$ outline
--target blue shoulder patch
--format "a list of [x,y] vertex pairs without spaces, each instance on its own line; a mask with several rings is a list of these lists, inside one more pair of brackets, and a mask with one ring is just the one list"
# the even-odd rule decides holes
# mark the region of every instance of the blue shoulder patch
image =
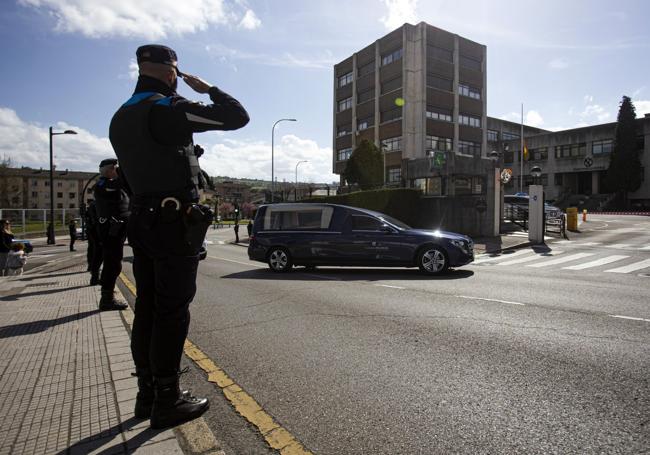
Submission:
[[137,93],[135,94],[128,100],[122,105],[122,107],[126,107],[137,104],[138,103],[156,94],[156,92],[140,92],[142,93]]
[[170,106],[171,104],[172,98],[170,97],[166,97],[164,98],[159,100],[154,103],[158,105]]

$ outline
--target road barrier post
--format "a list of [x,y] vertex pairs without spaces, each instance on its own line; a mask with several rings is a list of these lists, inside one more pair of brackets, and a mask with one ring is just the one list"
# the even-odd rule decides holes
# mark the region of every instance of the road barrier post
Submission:
[[583,222],[586,222],[587,220],[587,209],[583,209],[582,216],[583,214]]
[[569,207],[566,209],[567,219],[567,229],[570,231],[576,232],[578,229],[578,221],[577,208],[573,207]]

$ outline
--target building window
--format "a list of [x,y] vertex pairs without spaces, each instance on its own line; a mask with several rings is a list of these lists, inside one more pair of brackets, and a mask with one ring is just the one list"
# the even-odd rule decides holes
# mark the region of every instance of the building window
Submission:
[[357,129],[360,131],[367,129],[374,126],[374,116],[370,116],[359,120],[358,121]]
[[592,144],[592,155],[606,154],[611,153],[613,149],[613,140],[602,140],[600,141],[594,141]]
[[488,130],[487,133],[487,140],[490,142],[497,142],[498,140],[498,131],[492,130]]
[[460,114],[459,117],[459,124],[480,128],[481,126],[481,120],[479,117],[462,114]]
[[63,198],[63,193],[61,192],[57,192],[57,198]]
[[440,196],[444,194],[444,181],[442,177],[431,177],[429,178],[423,178],[415,179],[411,181],[411,187],[416,189],[420,189],[424,195],[433,196]]
[[45,180],[47,181],[44,181],[44,185],[47,187],[49,187],[49,180]]
[[394,121],[402,118],[402,111],[401,107],[399,107],[383,112],[381,112],[381,121],[382,123],[392,121]]
[[382,82],[381,89],[381,93],[384,94],[398,89],[402,87],[402,78],[403,77],[399,76],[395,78],[394,78],[383,83]]
[[353,79],[353,74],[354,73],[350,72],[338,78],[338,88],[343,87],[351,83]]
[[459,153],[463,154],[472,155],[477,157],[481,155],[481,144],[476,142],[470,141],[466,141],[460,140],[458,143],[458,149]]
[[351,126],[349,125],[339,125],[341,126],[337,126],[337,137],[345,136],[346,135],[351,134]]
[[426,117],[430,119],[448,122],[452,122],[452,110],[430,106],[427,107]]
[[36,180],[32,180],[32,186],[38,186],[38,181]]
[[375,91],[374,87],[369,89],[358,93],[357,98],[357,103],[360,104],[370,100],[374,99],[375,95]]
[[573,158],[587,155],[586,154],[586,143],[581,143],[579,144],[569,144],[565,145],[555,146],[555,158]]
[[62,188],[63,187],[63,183],[61,182],[57,182],[57,186],[58,188]]
[[338,101],[338,112],[341,112],[351,108],[352,106],[352,99],[351,97]]
[[461,55],[459,60],[460,66],[477,71],[481,71],[481,61],[470,57],[464,56]]
[[507,132],[503,132],[501,133],[502,137],[502,140],[505,141],[511,140],[520,139],[520,135],[516,133]]
[[431,45],[427,45],[427,57],[453,63],[453,51]]
[[69,193],[69,198],[72,199],[74,199],[76,197],[76,193],[72,192]]
[[385,66],[398,60],[402,58],[403,51],[402,48],[400,48],[388,54],[383,55],[382,58],[382,66]]
[[31,194],[32,199],[33,198],[37,198],[38,196],[38,192],[33,191]]
[[554,174],[554,184],[557,186],[562,186],[563,184],[563,174],[557,173],[558,174]]
[[73,209],[76,208],[74,203],[70,203],[69,206],[69,208]]
[[431,74],[427,74],[427,86],[450,92],[453,92],[453,80]]
[[401,136],[399,137],[388,138],[381,141],[382,150],[387,153],[388,152],[393,152],[402,150],[401,144],[402,146],[402,140]]
[[425,150],[442,151],[451,151],[453,146],[453,142],[451,138],[447,138],[427,135],[425,142]]
[[361,77],[365,75],[373,73],[375,70],[375,63],[376,62],[372,61],[368,63],[358,67],[358,77]]
[[459,84],[459,94],[470,98],[480,100],[481,98],[481,93],[480,89],[467,85],[463,84]]
[[641,135],[637,136],[636,146],[638,151],[643,152],[645,149],[645,137],[644,135]]
[[337,161],[344,161],[349,159],[352,153],[352,148],[346,148],[337,151]]
[[400,183],[401,181],[401,168],[397,167],[398,168],[389,168],[388,171],[387,179],[389,183]]
[[61,203],[57,203],[57,208],[61,209],[63,208],[63,204]]
[[534,149],[530,151],[530,158],[534,161],[544,161],[548,159],[548,148],[544,147],[545,148],[540,148]]

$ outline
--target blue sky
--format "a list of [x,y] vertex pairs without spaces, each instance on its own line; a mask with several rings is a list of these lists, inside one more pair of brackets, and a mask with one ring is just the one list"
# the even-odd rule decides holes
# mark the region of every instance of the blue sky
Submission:
[[[650,15],[650,1],[510,1],[372,0],[318,2],[285,0],[0,0],[0,39],[3,44],[3,70],[0,74],[0,156],[10,157],[16,165],[48,166],[48,126],[76,129],[78,136],[55,136],[55,161],[59,169],[94,170],[101,159],[113,154],[107,139],[108,122],[117,107],[131,95],[135,81],[135,48],[150,42],[167,44],[178,52],[180,69],[206,79],[240,100],[252,117],[248,126],[236,132],[198,134],[194,139],[207,150],[201,164],[211,175],[270,179],[271,126],[278,118],[295,117],[299,122],[279,124],[275,135],[276,177],[292,181],[298,160],[310,160],[300,166],[299,180],[321,182],[337,180],[331,172],[332,66],[405,22],[424,21],[488,46],[488,115],[518,121],[522,101],[527,123],[550,130],[614,121],[621,95],[632,96],[639,115],[650,110],[650,32],[646,22]],[[179,92],[188,98],[207,101],[207,97],[194,93],[180,81]]]

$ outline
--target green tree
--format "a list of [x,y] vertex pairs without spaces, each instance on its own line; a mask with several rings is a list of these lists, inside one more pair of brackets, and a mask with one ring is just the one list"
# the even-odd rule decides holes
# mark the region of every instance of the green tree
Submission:
[[639,188],[642,182],[642,170],[637,143],[637,129],[635,108],[629,96],[623,96],[618,113],[615,135],[614,147],[610,157],[610,162],[605,182],[608,189],[618,194],[619,201],[626,206],[628,193],[635,191]]
[[364,139],[352,153],[346,165],[344,172],[344,176],[349,184],[358,184],[362,190],[366,190],[381,186],[383,182],[383,158],[381,153],[375,144],[369,141]]

